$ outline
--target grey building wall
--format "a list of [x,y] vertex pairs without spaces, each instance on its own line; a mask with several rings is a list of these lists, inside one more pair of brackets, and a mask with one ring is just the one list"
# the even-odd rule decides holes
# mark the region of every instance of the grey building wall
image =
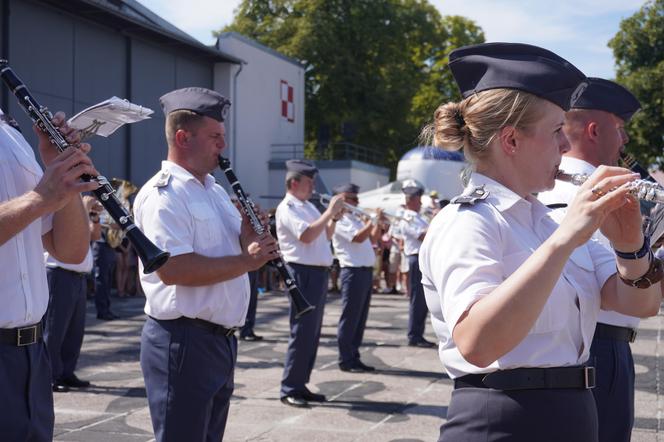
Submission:
[[[86,19],[35,0],[0,0],[0,9],[3,13],[0,23],[0,48],[14,70],[39,102],[53,111],[62,110],[70,116],[89,106],[114,95],[151,108],[155,111],[152,119],[126,126],[107,138],[95,137],[90,140],[93,147],[92,157],[98,170],[108,177],[127,178],[140,186],[159,169],[161,160],[165,158],[166,149],[163,131],[164,120],[158,101],[159,96],[173,89],[188,86],[213,87],[213,62],[196,57],[181,48],[170,47]],[[36,136],[32,133],[30,121],[18,105],[14,96],[6,93],[6,87],[2,84],[3,93],[0,105],[18,120],[28,141],[36,148]]]

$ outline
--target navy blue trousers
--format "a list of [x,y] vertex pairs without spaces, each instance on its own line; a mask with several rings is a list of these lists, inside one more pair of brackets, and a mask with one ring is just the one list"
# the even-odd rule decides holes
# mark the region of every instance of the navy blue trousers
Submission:
[[590,361],[596,368],[596,387],[592,390],[597,409],[599,424],[599,442],[630,442],[632,429],[634,422],[634,387],[635,377],[634,364],[629,343],[617,341],[613,339],[594,337],[590,351]]
[[580,389],[517,390],[505,392],[498,390],[479,388],[462,388],[453,391],[447,413],[447,422],[442,425],[439,442],[498,442],[597,442],[597,416],[592,395],[588,390]]
[[360,360],[359,348],[362,342],[370,304],[373,279],[373,268],[367,267],[345,267],[340,270],[342,307],[337,333],[339,352],[339,363],[350,366]]
[[47,274],[49,289],[49,304],[45,320],[44,337],[51,361],[52,377],[53,381],[69,377],[74,374],[83,341],[85,324],[87,280],[85,275],[59,268],[47,269]]
[[104,315],[110,312],[110,296],[116,260],[115,250],[109,246],[106,242],[96,241],[93,245],[95,288],[95,303],[98,315]]
[[257,308],[258,288],[258,271],[247,272],[248,274],[250,285],[250,300],[247,313],[244,324],[240,331],[240,336],[243,337],[250,335],[254,332],[254,328]]
[[315,309],[296,319],[292,302],[290,308],[290,334],[281,384],[281,397],[304,391],[306,385],[309,381],[315,362],[321,330],[328,285],[329,269],[322,267],[317,267],[294,264],[288,264],[295,279],[296,284],[304,296]]
[[0,397],[3,404],[0,408],[0,440],[10,442],[50,442],[53,438],[54,419],[53,400],[51,385],[50,363],[45,345],[42,341],[36,344],[20,347],[8,344],[0,344]]
[[178,320],[162,321],[148,318],[142,330],[140,360],[145,383],[151,418],[156,440],[160,442],[170,441],[205,442],[222,440],[228,414],[230,400],[234,387],[234,370],[237,354],[237,342],[234,336],[226,337]]
[[408,256],[409,270],[410,299],[408,329],[408,338],[409,342],[417,342],[423,339],[425,328],[425,324],[428,312],[423,287],[421,282],[422,276],[419,266],[418,255]]

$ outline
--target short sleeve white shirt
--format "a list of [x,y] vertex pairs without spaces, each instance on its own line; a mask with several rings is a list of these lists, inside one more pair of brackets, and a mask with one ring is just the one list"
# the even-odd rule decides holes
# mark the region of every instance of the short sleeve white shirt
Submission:
[[310,243],[305,243],[300,240],[302,233],[315,221],[322,215],[310,201],[301,201],[291,194],[287,193],[278,206],[275,215],[278,241],[282,256],[286,262],[306,265],[327,267],[332,264],[333,258],[330,243],[324,231]]
[[481,174],[473,174],[469,187],[483,186],[489,193],[488,198],[473,205],[449,204],[434,218],[422,246],[419,258],[426,301],[432,316],[433,327],[439,338],[439,355],[451,378],[473,373],[482,373],[521,367],[545,367],[578,365],[587,361],[600,303],[600,290],[608,278],[615,273],[615,259],[612,253],[595,241],[590,241],[573,252],[540,315],[528,334],[516,347],[485,368],[474,366],[463,358],[451,338],[452,332],[462,314],[481,298],[488,295],[524,263],[527,258],[551,235],[558,225],[549,215],[550,210],[534,197],[522,198],[500,184]]
[[400,231],[404,241],[404,252],[406,256],[418,254],[422,243],[420,236],[427,231],[428,223],[424,217],[415,211],[405,209],[402,215],[405,219],[400,222]]
[[[545,204],[563,203],[568,204],[572,202],[578,190],[578,186],[557,180],[554,189],[538,194],[538,199]],[[614,311],[600,310],[598,317],[598,322],[622,327],[637,328],[640,322],[640,318],[635,317],[622,314]],[[563,155],[560,168],[567,173],[592,175],[596,168],[588,162]],[[594,233],[593,238],[605,246],[612,252],[610,241],[598,231]],[[566,208],[560,208],[553,211],[551,215],[553,219],[560,223],[566,214]]]
[[[134,205],[136,225],[159,247],[175,256],[192,253],[208,257],[239,256],[242,252],[239,239],[241,224],[241,216],[222,187],[217,184],[211,175],[207,175],[204,185],[182,167],[169,161],[163,161],[161,170],[144,185],[137,195]],[[198,318],[228,327],[243,326],[249,302],[249,282],[247,274],[222,282],[205,286],[164,285],[156,273],[144,274],[140,263],[140,278],[146,297],[145,313],[155,318],[165,320],[181,317]]]
[[365,223],[361,221],[358,217],[346,212],[336,224],[334,234],[332,239],[335,253],[341,267],[373,267],[376,259],[374,251],[369,237],[360,243],[351,241],[365,226]]
[[[0,246],[0,304],[0,328],[14,328],[39,322],[46,311],[49,297],[43,254],[42,236],[52,229],[52,214],[34,221],[23,230]],[[0,119],[0,204],[22,195],[35,188],[42,176],[42,170],[35,158],[33,150],[20,133]]]

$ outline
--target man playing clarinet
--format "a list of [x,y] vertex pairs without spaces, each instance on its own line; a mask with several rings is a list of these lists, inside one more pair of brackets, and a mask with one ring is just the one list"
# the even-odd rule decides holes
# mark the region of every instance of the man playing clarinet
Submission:
[[226,146],[224,120],[231,102],[215,91],[193,87],[173,91],[161,97],[160,102],[166,117],[165,131],[169,154],[160,171],[143,186],[135,200],[136,223],[155,244],[171,253],[169,262],[152,274],[141,274],[141,283],[146,295],[145,311],[148,316],[142,332],[140,358],[156,440],[197,441],[222,440],[234,384],[234,369],[237,353],[236,329],[243,325],[249,302],[249,283],[247,272],[257,269],[278,255],[276,241],[268,234],[258,237],[247,220],[242,218],[227,194],[210,173],[218,166],[218,157]]

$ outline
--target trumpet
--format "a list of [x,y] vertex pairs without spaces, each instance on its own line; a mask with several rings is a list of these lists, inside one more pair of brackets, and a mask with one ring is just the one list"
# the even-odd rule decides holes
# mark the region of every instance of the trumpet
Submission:
[[[374,223],[378,222],[378,217],[376,213],[372,213],[353,205],[344,202],[343,205],[345,210],[354,214],[360,217],[369,219]],[[385,212],[381,214],[387,219],[388,223],[393,224],[402,221],[406,221],[406,218],[396,215]],[[314,192],[314,196],[317,197],[324,206],[328,206],[332,196],[328,194],[323,194]]]
[[[646,180],[640,179],[627,183],[630,188],[629,193],[642,201],[657,203],[664,203],[664,188],[657,183]],[[578,186],[583,184],[589,177],[587,174],[570,174],[563,171],[559,170],[556,176],[556,179],[573,184]]]

